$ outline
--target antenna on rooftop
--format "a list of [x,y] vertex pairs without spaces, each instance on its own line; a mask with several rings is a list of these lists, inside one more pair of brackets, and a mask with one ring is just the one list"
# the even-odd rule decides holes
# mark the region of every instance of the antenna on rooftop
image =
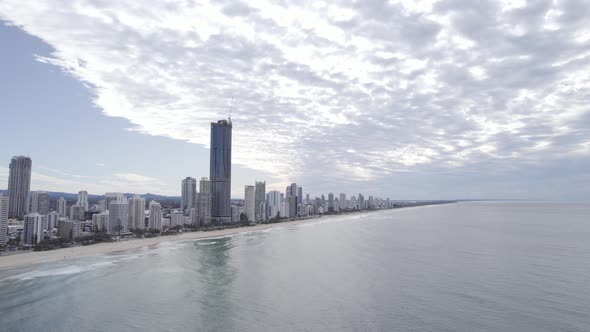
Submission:
[[230,103],[230,105],[228,117],[228,120],[231,124],[231,117],[234,105],[235,98],[233,96]]

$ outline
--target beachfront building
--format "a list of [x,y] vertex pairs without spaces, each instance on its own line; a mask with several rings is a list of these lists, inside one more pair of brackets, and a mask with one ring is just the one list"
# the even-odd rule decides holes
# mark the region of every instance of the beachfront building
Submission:
[[255,181],[255,206],[256,214],[255,218],[256,221],[263,220],[261,206],[264,203],[266,194],[266,181]]
[[162,216],[161,207],[160,203],[157,202],[152,200],[149,204],[148,221],[148,228],[161,230],[162,228]]
[[255,201],[255,187],[251,185],[246,185],[245,188],[245,193],[244,208],[246,217],[248,221],[253,222],[254,222],[256,217],[255,212],[256,214]]
[[108,234],[112,234],[127,233],[129,229],[128,218],[129,217],[128,202],[126,201],[111,201],[108,206],[109,216]]
[[272,219],[277,217],[279,214],[281,207],[281,194],[279,191],[274,190],[270,192],[266,195],[266,199],[268,203],[268,219]]
[[184,215],[183,211],[177,210],[175,210],[171,212],[170,217],[170,227],[178,226],[182,226],[184,223]]
[[212,197],[211,204],[211,220],[214,225],[231,223],[231,154],[232,132],[232,125],[231,121],[225,120],[220,120],[216,123],[211,123],[210,161],[210,171],[211,193]]
[[0,245],[5,245],[8,241],[8,234],[7,236],[8,228],[8,215],[9,203],[9,199],[6,195],[5,197],[0,191]]
[[128,200],[129,212],[129,229],[145,229],[145,199],[138,195],[135,196]]
[[199,189],[197,209],[198,217],[198,226],[209,226],[211,223],[211,209],[212,204],[211,183],[207,177],[202,177],[199,183]]
[[190,209],[196,207],[194,206],[196,199],[196,193],[197,183],[196,179],[191,177],[187,177],[182,180],[181,189],[181,209],[185,214],[190,212]]
[[27,246],[32,246],[40,241],[44,238],[45,232],[47,228],[46,221],[46,216],[35,212],[35,213],[28,214],[24,217],[23,232],[23,244]]
[[32,162],[31,158],[24,156],[16,156],[11,159],[9,167],[8,198],[9,196],[9,209],[8,218],[17,218],[22,220],[25,214],[29,214],[29,198],[31,178]]

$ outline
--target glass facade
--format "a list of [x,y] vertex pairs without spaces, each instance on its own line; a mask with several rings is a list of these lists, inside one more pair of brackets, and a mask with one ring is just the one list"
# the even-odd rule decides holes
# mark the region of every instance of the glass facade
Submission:
[[211,203],[211,219],[214,224],[231,223],[231,154],[232,126],[231,122],[225,120],[221,120],[216,123],[211,123],[210,169],[210,178],[212,202]]

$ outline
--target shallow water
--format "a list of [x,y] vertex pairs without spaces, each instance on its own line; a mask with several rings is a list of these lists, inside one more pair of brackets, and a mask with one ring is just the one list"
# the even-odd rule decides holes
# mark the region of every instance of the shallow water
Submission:
[[202,330],[293,331],[355,330],[404,331],[589,331],[590,325],[590,205],[546,203],[494,203],[464,203],[376,212],[328,218],[309,224],[283,226],[258,232],[205,240],[163,243],[157,246],[108,256],[83,258],[4,271],[0,271],[0,331],[198,331]]

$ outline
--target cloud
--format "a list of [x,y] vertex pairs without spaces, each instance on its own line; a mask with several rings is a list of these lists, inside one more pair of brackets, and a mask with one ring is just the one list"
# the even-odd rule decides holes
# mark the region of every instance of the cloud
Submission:
[[[90,86],[96,96],[94,103],[107,115],[127,118],[133,125],[131,129],[145,134],[169,137],[207,146],[209,142],[209,121],[227,117],[230,101],[234,97],[234,162],[270,174],[281,184],[291,179],[334,187],[355,182],[386,182],[399,172],[468,171],[483,164],[493,164],[500,169],[513,170],[515,166],[532,167],[579,157],[588,165],[590,133],[590,30],[587,26],[590,5],[582,2],[560,1],[364,1],[351,5],[339,0],[331,3],[285,1],[144,3],[140,6],[131,1],[103,2],[88,0],[72,0],[66,8],[60,2],[4,0],[0,5],[0,17],[55,47],[55,52],[37,60],[57,66]],[[152,180],[120,175],[126,181],[148,183]]]

